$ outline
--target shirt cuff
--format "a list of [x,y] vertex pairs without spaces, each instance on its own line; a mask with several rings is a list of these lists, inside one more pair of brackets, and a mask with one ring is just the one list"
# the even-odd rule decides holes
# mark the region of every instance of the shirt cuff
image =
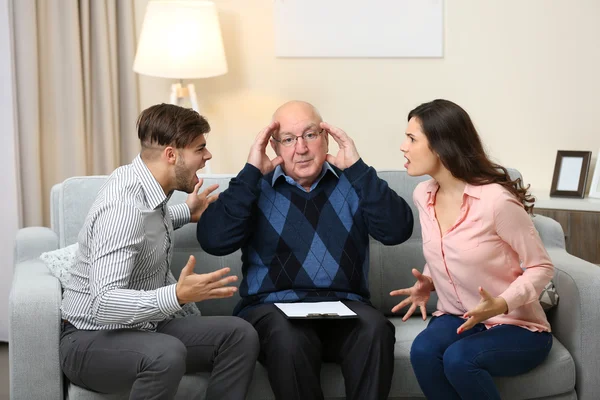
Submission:
[[515,309],[521,307],[525,302],[525,295],[521,292],[520,288],[514,285],[510,285],[504,292],[498,296],[501,297],[506,301],[507,305],[507,313],[511,312]]
[[344,170],[343,172],[351,183],[355,181],[364,175],[368,171],[369,167],[361,158],[359,160],[349,167]]
[[183,203],[172,206],[169,206],[169,211],[171,215],[174,230],[190,222],[191,220],[191,213],[189,208],[187,204]]
[[182,309],[177,299],[176,292],[176,284],[172,284],[164,287],[158,288],[156,291],[156,298],[158,306],[160,310],[164,315],[169,316]]
[[237,179],[253,188],[257,186],[259,181],[262,176],[262,174],[260,170],[254,166],[248,163],[246,163],[244,167],[237,176]]

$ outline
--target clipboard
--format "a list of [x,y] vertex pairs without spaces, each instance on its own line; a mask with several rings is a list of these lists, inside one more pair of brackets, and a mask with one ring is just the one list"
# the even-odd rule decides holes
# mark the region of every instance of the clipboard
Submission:
[[273,303],[283,314],[287,319],[347,319],[358,318],[358,315],[340,301],[327,301],[323,302],[307,302],[285,303]]

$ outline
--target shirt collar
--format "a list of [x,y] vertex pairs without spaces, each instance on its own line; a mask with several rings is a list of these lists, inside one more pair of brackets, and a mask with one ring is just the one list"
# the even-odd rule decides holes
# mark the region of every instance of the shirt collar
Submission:
[[475,185],[471,185],[467,183],[465,187],[464,194],[469,195],[467,196],[473,197],[479,199],[481,198],[481,194],[482,188],[480,185],[476,186]]
[[432,205],[434,204],[435,194],[436,194],[439,187],[439,184],[433,179],[428,182],[426,189],[427,197],[427,206]]
[[[281,166],[282,165],[278,165],[275,170],[272,179],[271,183],[273,187],[278,179],[283,176],[288,183],[293,184],[299,186],[297,182],[296,182],[290,177],[285,174]],[[324,162],[322,169],[320,174],[315,181],[311,186],[311,190],[315,188],[318,183],[325,175],[329,170],[333,173],[336,178],[340,178],[338,175],[328,162]]]
[[[439,188],[439,184],[435,180],[431,179],[428,183],[426,191],[428,195],[427,200],[427,205],[432,205],[434,202],[436,193]],[[479,186],[473,185],[466,183],[463,195],[467,195],[474,198],[481,199],[481,192],[482,188]]]
[[164,190],[152,174],[145,163],[144,163],[139,154],[132,162],[133,169],[140,181],[142,188],[144,191],[148,205],[151,209],[155,209],[168,201],[170,196],[165,195]]

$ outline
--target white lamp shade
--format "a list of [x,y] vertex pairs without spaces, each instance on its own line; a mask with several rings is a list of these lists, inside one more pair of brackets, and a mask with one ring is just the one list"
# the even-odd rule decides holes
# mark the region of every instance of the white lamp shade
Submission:
[[212,1],[182,0],[175,0],[157,1],[153,0],[148,2],[137,49],[133,70],[138,73],[151,76],[179,79],[207,78],[227,73],[227,65],[216,7]]

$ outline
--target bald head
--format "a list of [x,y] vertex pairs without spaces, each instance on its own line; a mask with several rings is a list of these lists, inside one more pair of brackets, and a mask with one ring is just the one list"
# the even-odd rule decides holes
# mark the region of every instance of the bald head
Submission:
[[312,119],[319,122],[322,122],[322,118],[318,110],[311,104],[307,102],[303,101],[294,100],[285,103],[278,108],[274,113],[272,117],[272,121],[280,122],[281,124],[281,119],[288,119],[291,117],[295,117],[303,115]]

